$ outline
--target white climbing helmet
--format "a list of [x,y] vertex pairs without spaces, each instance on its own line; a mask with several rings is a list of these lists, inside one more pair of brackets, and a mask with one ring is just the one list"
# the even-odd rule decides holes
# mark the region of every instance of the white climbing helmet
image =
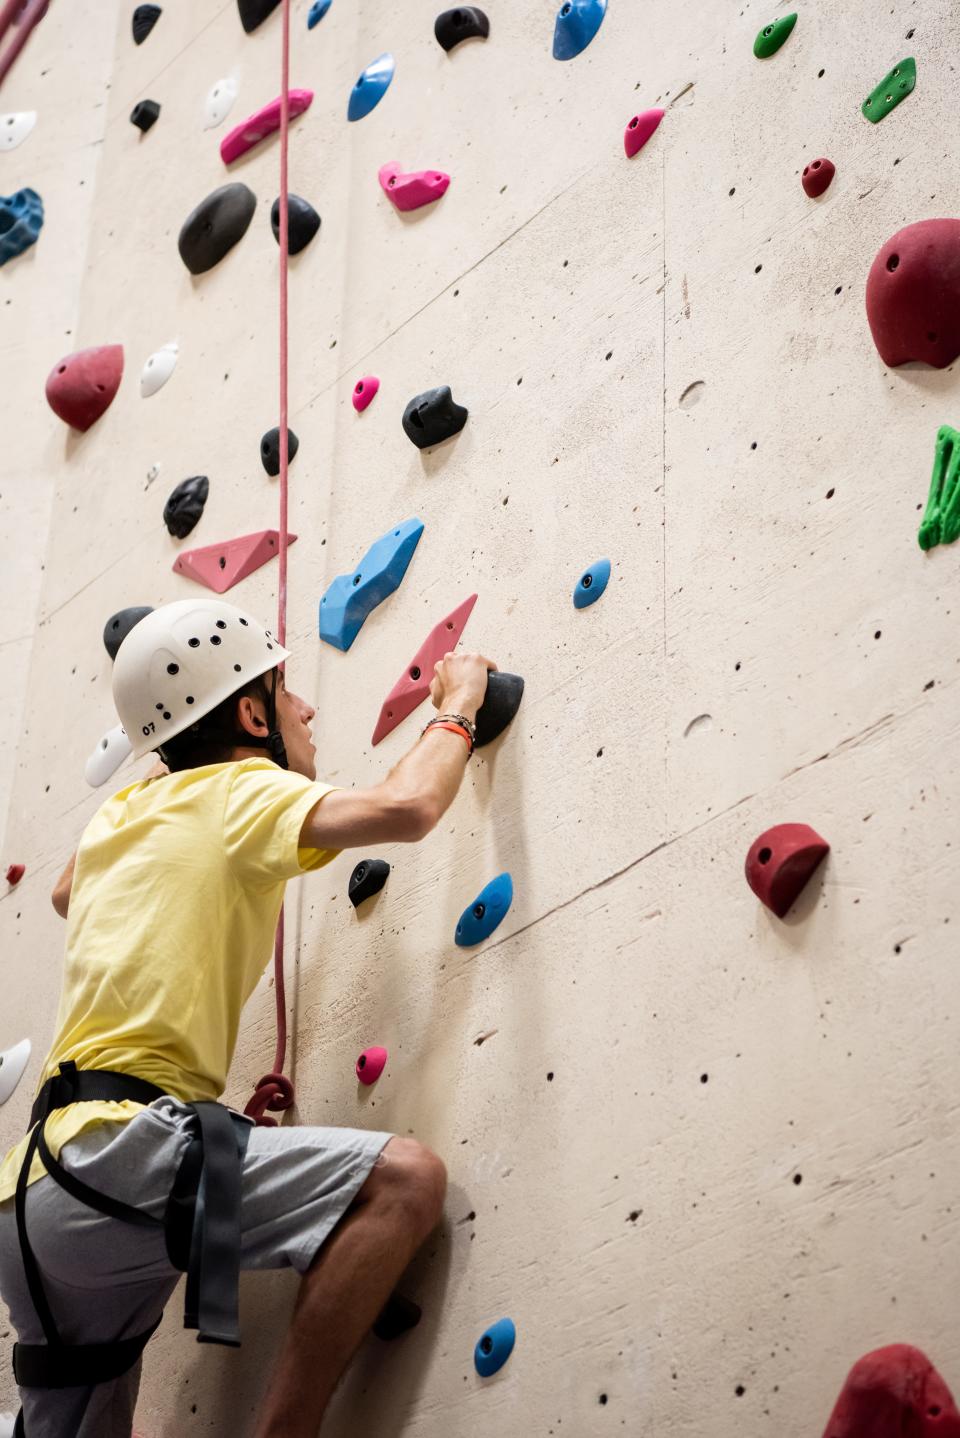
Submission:
[[153,610],[137,623],[118,648],[113,670],[113,696],[119,718],[133,747],[133,757],[137,760],[188,728],[240,688],[288,658],[290,653],[254,618],[230,604],[216,599],[199,598],[173,602]]

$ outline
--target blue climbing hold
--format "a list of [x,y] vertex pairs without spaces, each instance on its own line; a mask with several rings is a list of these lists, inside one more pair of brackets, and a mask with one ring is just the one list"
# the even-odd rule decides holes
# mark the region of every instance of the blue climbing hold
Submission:
[[8,197],[0,197],[0,266],[23,252],[36,242],[44,221],[43,203],[38,193],[29,188],[25,188]]
[[356,121],[364,117],[373,110],[382,98],[391,83],[395,69],[394,56],[388,52],[380,56],[362,71],[351,92],[347,112],[348,121]]
[[496,1373],[508,1360],[514,1348],[516,1339],[516,1330],[513,1321],[508,1318],[503,1318],[489,1327],[477,1342],[474,1353],[475,1369],[481,1377],[487,1377]]
[[553,47],[553,57],[558,60],[569,60],[580,54],[595,38],[606,13],[607,0],[565,0],[556,17]]
[[504,918],[512,903],[513,887],[510,874],[505,872],[490,881],[461,916],[456,928],[455,941],[458,947],[471,947],[480,943],[492,934]]
[[607,586],[611,571],[610,559],[602,559],[590,566],[581,576],[573,592],[573,604],[579,610],[596,602],[603,594]]
[[403,579],[424,528],[423,523],[414,516],[379,538],[369,549],[353,572],[336,577],[321,599],[319,610],[319,631],[321,639],[345,652],[350,648],[366,619],[372,611],[398,588]]
[[314,0],[308,13],[307,24],[309,29],[313,29],[323,19],[330,7],[332,0]]

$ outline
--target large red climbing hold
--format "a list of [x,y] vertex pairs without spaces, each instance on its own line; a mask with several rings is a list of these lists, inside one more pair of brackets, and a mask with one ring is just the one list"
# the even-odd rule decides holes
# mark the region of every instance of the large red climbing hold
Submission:
[[[275,530],[266,530],[238,537],[223,543],[181,552],[171,566],[175,572],[187,575],[217,593],[224,593],[241,580],[257,570],[279,553],[279,533]],[[288,544],[295,543],[297,535],[289,532]]]
[[785,916],[829,850],[829,846],[810,826],[800,823],[785,823],[767,830],[755,840],[747,855],[745,869],[747,881],[758,898],[780,918]]
[[883,361],[892,368],[910,361],[921,361],[939,369],[947,367],[960,353],[960,220],[943,218],[917,222],[895,233],[879,251],[870,269],[866,289],[867,316],[874,341]]
[[46,397],[53,411],[71,427],[86,432],[111,404],[118,390],[123,372],[124,354],[122,345],[115,344],[85,349],[63,358],[52,370],[46,381]]
[[960,1416],[949,1389],[937,1370],[920,1350],[905,1344],[895,1344],[872,1351],[859,1360],[850,1371],[824,1432],[823,1438],[960,1438]]
[[[221,158],[227,166],[251,149],[266,137],[280,128],[281,120],[282,97],[278,97],[242,122],[226,135],[220,145]],[[289,94],[289,116],[291,120],[303,113],[312,103],[314,92],[308,89],[290,89]]]
[[375,746],[427,698],[434,675],[435,665],[458,643],[478,597],[474,593],[432,629],[412,660],[383,703],[371,741]]

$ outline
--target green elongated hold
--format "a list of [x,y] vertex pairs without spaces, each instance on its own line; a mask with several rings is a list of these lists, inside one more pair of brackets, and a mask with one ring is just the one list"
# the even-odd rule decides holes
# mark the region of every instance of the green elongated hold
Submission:
[[862,113],[873,123],[877,123],[913,91],[916,84],[916,64],[913,56],[900,61],[871,93],[862,104]]
[[927,504],[922,518],[918,536],[920,547],[926,551],[941,543],[953,543],[960,535],[960,432],[947,424],[938,429],[935,450],[935,455]]
[[753,52],[756,58],[768,58],[777,52],[785,42],[795,26],[797,19],[797,13],[793,12],[772,22],[761,29],[754,42]]

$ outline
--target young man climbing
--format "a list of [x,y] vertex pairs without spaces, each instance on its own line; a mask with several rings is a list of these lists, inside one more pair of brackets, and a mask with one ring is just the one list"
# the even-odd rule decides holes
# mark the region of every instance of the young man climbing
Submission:
[[14,1360],[23,1406],[18,1431],[28,1438],[130,1438],[142,1353],[183,1270],[187,1272],[185,1321],[209,1341],[237,1343],[237,1270],[292,1266],[303,1276],[292,1319],[255,1431],[257,1438],[315,1438],[335,1384],[415,1252],[441,1217],[446,1178],[442,1160],[414,1139],[346,1128],[258,1127],[216,1103],[225,1086],[243,1007],[269,959],[286,880],[324,865],[345,848],[421,839],[433,829],[459,790],[492,663],[477,654],[449,654],[437,665],[430,696],[440,713],[383,782],[360,791],[316,783],[313,707],[287,689],[280,666],[289,654],[254,618],[219,600],[198,598],[161,607],[140,620],[120,646],[114,668],[114,699],[137,759],[155,749],[166,764],[108,799],[88,825],[52,899],[68,921],[64,980],[54,1038],[31,1119],[31,1132],[0,1166],[0,1289],[19,1337]]

